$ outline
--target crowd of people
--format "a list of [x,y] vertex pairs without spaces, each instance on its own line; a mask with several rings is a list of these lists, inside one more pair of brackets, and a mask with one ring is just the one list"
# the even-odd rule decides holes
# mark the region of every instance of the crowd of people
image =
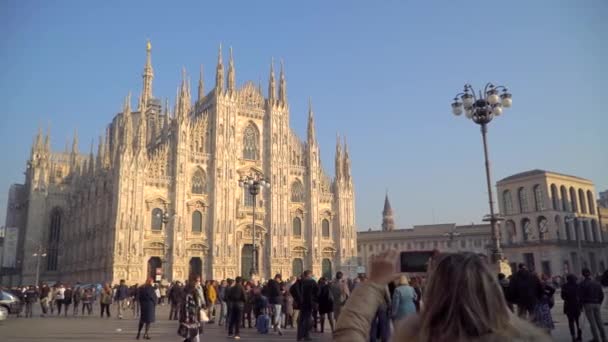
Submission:
[[240,277],[220,281],[208,280],[203,282],[200,276],[193,275],[183,283],[179,281],[154,283],[150,277],[143,285],[127,286],[124,280],[115,285],[96,286],[60,284],[23,287],[13,290],[25,304],[25,317],[32,317],[34,304],[38,301],[43,315],[92,315],[94,303],[99,303],[100,316],[110,318],[112,303],[120,320],[128,310],[139,320],[136,338],[150,339],[150,325],[156,320],[156,306],[168,304],[170,308],[168,319],[177,321],[179,335],[187,342],[198,341],[205,324],[216,324],[225,328],[229,337],[240,339],[241,329],[256,329],[259,334],[275,333],[281,336],[286,328],[295,328],[297,341],[311,341],[311,333],[331,331],[335,341],[362,342],[389,341],[548,341],[554,325],[552,314],[556,289],[560,286],[566,316],[573,341],[582,341],[580,316],[583,311],[590,325],[594,341],[607,341],[599,310],[604,298],[602,287],[587,268],[582,271],[582,281],[570,273],[562,285],[544,276],[539,276],[521,264],[516,273],[508,278],[501,274],[496,277],[483,257],[470,253],[438,254],[429,262],[429,271],[424,278],[395,274],[397,253],[391,250],[373,258],[369,278],[362,275],[351,280],[338,271],[333,280],[323,277],[316,279],[308,269],[298,277],[284,279],[280,273],[268,281],[247,281]]

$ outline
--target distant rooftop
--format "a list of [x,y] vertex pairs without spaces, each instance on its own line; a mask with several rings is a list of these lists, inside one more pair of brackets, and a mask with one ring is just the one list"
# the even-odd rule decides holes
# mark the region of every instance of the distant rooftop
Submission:
[[527,171],[515,174],[502,179],[498,181],[498,183],[524,178],[532,176],[543,175],[554,175],[572,178],[588,182],[592,182],[590,180],[583,178],[575,176],[549,171],[538,169]]

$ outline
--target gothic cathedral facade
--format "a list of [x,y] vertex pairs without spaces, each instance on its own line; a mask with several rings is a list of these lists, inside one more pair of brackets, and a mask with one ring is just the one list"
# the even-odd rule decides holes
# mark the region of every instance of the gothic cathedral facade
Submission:
[[[237,89],[232,49],[225,76],[221,47],[217,61],[215,87],[206,94],[201,70],[197,100],[191,101],[190,83],[184,73],[173,110],[152,94],[154,72],[151,61],[151,47],[148,42],[142,89],[136,109],[132,111],[130,95],[126,98],[122,112],[115,116],[100,139],[96,153],[80,154],[76,134],[71,148],[63,152],[51,152],[49,135],[38,132],[26,170],[24,225],[20,230],[19,253],[23,283],[33,283],[38,266],[41,280],[92,282],[126,280],[130,283],[141,283],[149,276],[181,281],[194,272],[206,279],[222,279],[249,274],[253,247],[253,206],[255,197],[255,243],[258,247],[259,277],[268,279],[276,274],[295,275],[310,268],[316,276],[329,275],[339,270],[354,275],[356,268],[356,240],[354,191],[348,147],[337,138],[335,161],[335,177],[331,180],[321,167],[312,108],[309,104],[306,141],[300,140],[289,126],[290,115],[283,64],[277,82],[271,63],[267,97],[259,86],[249,81]],[[272,185],[254,197],[238,185],[239,178],[253,174],[262,175]],[[35,257],[36,251],[45,257]]]

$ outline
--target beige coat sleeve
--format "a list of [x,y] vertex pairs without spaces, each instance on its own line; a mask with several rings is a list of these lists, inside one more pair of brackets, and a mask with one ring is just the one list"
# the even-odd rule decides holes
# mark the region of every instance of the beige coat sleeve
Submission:
[[369,341],[369,335],[371,327],[371,322],[375,316],[378,308],[385,300],[385,294],[386,290],[384,286],[369,281],[359,284],[345,304],[340,313],[336,329],[333,335],[333,342],[365,342]]

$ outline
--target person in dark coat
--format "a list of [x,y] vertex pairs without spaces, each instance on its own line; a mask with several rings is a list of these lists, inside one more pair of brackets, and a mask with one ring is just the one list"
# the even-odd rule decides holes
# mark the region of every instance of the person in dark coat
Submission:
[[513,302],[518,306],[517,314],[521,317],[534,317],[534,308],[536,307],[538,300],[538,294],[542,292],[542,289],[540,281],[537,276],[531,273],[524,264],[519,264],[518,271],[511,279],[509,287]]
[[327,316],[331,329],[333,334],[334,328],[334,322],[332,314],[334,307],[333,298],[331,294],[330,287],[325,277],[321,277],[318,282],[319,288],[318,303],[319,307],[320,321],[320,332],[324,333],[325,316]]
[[178,280],[173,285],[168,292],[168,297],[170,305],[170,309],[169,320],[178,320],[179,315],[181,311],[180,309],[183,305],[183,302],[185,297],[184,288]]
[[243,309],[245,305],[246,297],[245,290],[242,285],[242,277],[236,277],[234,286],[230,287],[227,291],[227,300],[230,306],[229,312],[230,312],[229,324],[228,333],[229,337],[233,337],[233,335],[235,339],[240,339],[239,333],[239,329],[243,313]]
[[138,289],[138,297],[140,308],[140,318],[138,328],[138,332],[136,338],[139,340],[142,328],[145,324],[145,329],[143,339],[150,339],[149,335],[148,335],[150,324],[155,321],[155,310],[156,304],[158,299],[155,293],[154,287],[152,285],[153,281],[152,278],[148,278],[143,286]]
[[310,270],[306,270],[302,275],[301,279],[299,280],[293,285],[298,289],[294,298],[298,303],[298,307],[300,311],[298,319],[297,334],[297,340],[309,340],[312,322],[312,313],[314,304],[317,300],[318,292],[318,285],[312,278],[312,273]]
[[582,309],[582,305],[580,301],[578,284],[577,283],[577,276],[570,274],[566,277],[567,281],[561,288],[561,297],[564,301],[564,305],[563,309],[564,313],[567,317],[572,341],[582,341],[582,331],[580,328],[579,320]]

